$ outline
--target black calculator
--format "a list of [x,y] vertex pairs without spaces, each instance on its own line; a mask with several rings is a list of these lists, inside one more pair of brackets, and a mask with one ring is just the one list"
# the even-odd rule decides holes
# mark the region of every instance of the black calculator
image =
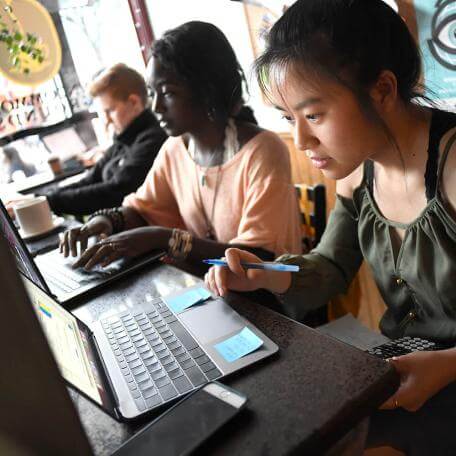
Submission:
[[447,345],[430,341],[422,338],[406,336],[369,349],[367,353],[374,355],[383,359],[392,358],[390,357],[403,355],[417,351],[429,351],[440,350],[449,348],[453,345]]

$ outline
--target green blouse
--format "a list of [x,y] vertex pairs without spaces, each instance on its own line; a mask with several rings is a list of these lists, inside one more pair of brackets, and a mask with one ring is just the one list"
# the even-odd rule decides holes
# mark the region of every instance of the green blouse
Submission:
[[[427,164],[425,178],[428,203],[417,219],[407,225],[391,222],[382,215],[373,198],[373,162],[366,162],[363,181],[355,191],[351,200],[337,195],[336,205],[329,218],[327,227],[319,246],[307,255],[284,255],[276,261],[300,265],[300,272],[293,274],[291,288],[281,297],[291,317],[301,320],[309,310],[324,305],[333,297],[346,291],[364,259],[369,264],[387,309],[380,322],[380,329],[387,337],[394,338],[406,335],[428,338],[440,341],[456,341],[456,222],[455,211],[446,202],[440,188],[442,172],[450,149],[456,138],[456,132],[452,133],[438,164],[438,153],[442,136],[456,126],[456,115],[434,110],[431,123]],[[395,240],[393,226],[405,229],[403,241]]]

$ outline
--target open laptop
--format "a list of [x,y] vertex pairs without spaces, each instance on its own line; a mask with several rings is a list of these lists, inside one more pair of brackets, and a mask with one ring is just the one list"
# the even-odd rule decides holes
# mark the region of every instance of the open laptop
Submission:
[[15,258],[18,269],[27,277],[44,290],[55,297],[61,303],[70,304],[75,300],[108,284],[152,262],[157,262],[165,253],[161,251],[155,251],[135,259],[121,259],[104,268],[96,267],[91,271],[86,271],[82,268],[74,270],[72,266],[76,259],[72,257],[63,258],[58,248],[33,258],[19,234],[4,205],[0,200],[0,234],[6,239]]
[[73,127],[70,127],[42,136],[41,139],[52,155],[60,158],[63,162],[80,154],[87,151],[87,147]]
[[[272,341],[248,321],[237,313],[222,298],[212,299],[176,314],[167,306],[170,301],[194,288],[190,287],[163,298],[151,298],[135,305],[131,311],[125,311],[93,323],[90,327],[66,310],[56,301],[24,276],[23,280],[29,299],[19,290],[9,307],[13,308],[6,318],[0,320],[0,330],[12,319],[20,319],[22,326],[17,335],[27,332],[27,338],[35,333],[33,345],[44,344],[41,332],[34,323],[38,317],[61,373],[66,381],[115,418],[121,420],[133,419],[180,397],[210,381],[221,378],[273,354],[279,349]],[[214,346],[238,333],[246,327],[262,340],[263,344],[256,350],[229,363]],[[10,257],[2,254],[5,247],[2,240],[0,246],[0,256],[2,263],[0,270],[0,280],[5,281],[11,280],[10,265],[3,262]],[[12,350],[27,351],[28,347],[22,343],[9,345]],[[22,289],[17,280],[17,274],[12,274],[15,286]],[[49,376],[55,376],[55,371],[49,368]],[[14,371],[14,364],[8,368]]]
[[1,352],[0,358],[3,368],[0,377],[0,389],[2,393],[2,405],[0,409],[0,455],[60,455],[73,456],[90,455],[92,452],[78,416],[65,384],[41,327],[33,311],[20,276],[16,271],[14,261],[4,240],[0,236],[0,286],[4,307],[9,317],[0,319],[0,345],[5,348]]

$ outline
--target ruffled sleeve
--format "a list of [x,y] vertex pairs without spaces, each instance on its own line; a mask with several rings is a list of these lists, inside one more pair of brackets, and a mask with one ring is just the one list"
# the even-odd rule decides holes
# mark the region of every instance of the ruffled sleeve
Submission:
[[292,283],[287,292],[279,296],[285,307],[287,314],[293,319],[302,320],[308,311],[327,304],[330,299],[341,293],[345,293],[361,265],[363,258],[359,245],[357,226],[358,222],[357,213],[352,200],[337,195],[335,207],[330,215],[325,232],[318,246],[308,254],[302,255],[283,255],[276,260],[281,263],[300,265],[300,271],[292,274]]

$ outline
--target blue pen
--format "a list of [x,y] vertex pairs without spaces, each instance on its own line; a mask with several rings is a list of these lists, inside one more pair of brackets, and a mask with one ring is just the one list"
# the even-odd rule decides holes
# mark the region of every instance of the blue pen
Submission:
[[[284,272],[299,272],[299,266],[295,265],[290,265],[279,263],[273,262],[253,263],[245,262],[241,262],[242,266],[247,269],[257,269],[277,271]],[[227,262],[225,260],[217,259],[206,259],[202,261],[207,264],[221,266],[227,266]]]

